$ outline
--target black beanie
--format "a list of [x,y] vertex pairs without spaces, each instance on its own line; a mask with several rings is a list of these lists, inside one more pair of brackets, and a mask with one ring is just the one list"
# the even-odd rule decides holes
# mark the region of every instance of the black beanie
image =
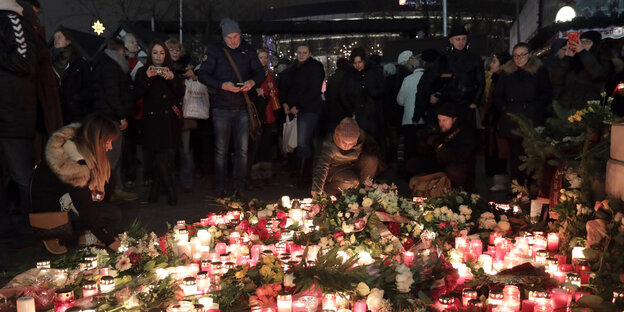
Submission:
[[446,102],[448,103],[441,103],[437,105],[436,110],[437,115],[442,115],[453,118],[458,117],[457,109],[456,106],[451,103]]
[[594,44],[594,45],[598,45],[600,42],[602,37],[600,33],[596,31],[586,31],[588,32],[583,32],[581,36],[580,35],[580,39],[587,39],[591,40]]

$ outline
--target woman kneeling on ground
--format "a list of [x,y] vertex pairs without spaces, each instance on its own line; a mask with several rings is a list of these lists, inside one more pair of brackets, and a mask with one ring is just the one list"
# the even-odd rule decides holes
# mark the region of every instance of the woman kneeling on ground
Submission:
[[[89,230],[78,241],[85,245],[104,245],[116,251],[120,246],[116,229],[121,219],[121,210],[117,207],[100,201],[104,198],[104,188],[109,179],[111,172],[110,164],[106,152],[112,148],[112,143],[117,137],[119,133],[117,126],[108,118],[100,114],[91,114],[83,119],[81,123],[70,124],[58,130],[50,137],[45,150],[45,159],[36,167],[31,184],[31,199],[32,209],[30,217],[32,226],[36,236],[42,240],[47,250],[54,254],[62,254],[67,252],[67,248],[60,241],[71,240],[79,230]],[[76,231],[71,231],[72,225]]]

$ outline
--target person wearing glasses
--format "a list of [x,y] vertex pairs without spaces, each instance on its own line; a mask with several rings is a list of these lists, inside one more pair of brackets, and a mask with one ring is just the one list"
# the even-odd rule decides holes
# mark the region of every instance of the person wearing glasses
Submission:
[[553,73],[552,80],[553,85],[560,87],[560,91],[558,96],[557,101],[562,107],[575,110],[584,108],[589,100],[599,100],[605,84],[611,70],[610,60],[600,55],[601,35],[598,31],[588,31],[582,33],[579,41],[568,41],[564,58],[558,65]]
[[512,58],[502,66],[502,74],[498,80],[494,94],[494,105],[500,112],[500,119],[498,125],[499,149],[508,151],[512,179],[517,179],[521,185],[527,181],[527,177],[517,168],[521,163],[518,157],[524,153],[522,146],[522,138],[511,133],[519,126],[509,117],[508,113],[522,115],[530,120],[534,126],[543,125],[547,116],[547,112],[551,110],[552,92],[548,71],[539,59],[530,53],[528,44],[522,42],[515,45],[512,52]]

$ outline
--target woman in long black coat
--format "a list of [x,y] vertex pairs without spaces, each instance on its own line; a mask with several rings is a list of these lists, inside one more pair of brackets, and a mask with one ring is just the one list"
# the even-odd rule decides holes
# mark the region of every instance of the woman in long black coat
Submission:
[[53,68],[56,75],[62,107],[63,121],[66,124],[79,121],[83,119],[91,109],[92,95],[92,80],[90,67],[77,48],[69,32],[62,29],[54,32],[54,49],[52,50],[53,62]]
[[185,91],[184,82],[173,73],[173,63],[169,51],[164,43],[160,41],[153,41],[148,50],[148,59],[146,65],[138,70],[135,83],[135,98],[142,98],[144,103],[141,138],[144,146],[154,157],[154,167],[158,174],[151,187],[148,202],[156,202],[161,188],[166,189],[169,205],[177,205],[177,198],[173,178],[173,171],[175,152],[181,145],[180,135],[181,123],[181,104]]
[[513,59],[509,61],[502,67],[503,73],[499,79],[494,92],[494,104],[501,114],[498,126],[498,134],[508,145],[510,156],[511,177],[517,179],[522,184],[527,177],[517,168],[520,164],[519,156],[523,154],[522,139],[511,132],[519,126],[509,117],[508,113],[522,115],[530,120],[534,126],[539,126],[544,124],[547,114],[551,110],[552,90],[548,72],[539,59],[529,53],[529,46],[525,43],[517,43],[513,50]]

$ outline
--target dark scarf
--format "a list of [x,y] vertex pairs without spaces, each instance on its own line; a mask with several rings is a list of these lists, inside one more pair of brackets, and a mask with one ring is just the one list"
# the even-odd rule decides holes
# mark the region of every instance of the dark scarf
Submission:
[[59,49],[53,48],[53,65],[56,72],[59,77],[63,74],[73,56],[72,49],[67,47]]

